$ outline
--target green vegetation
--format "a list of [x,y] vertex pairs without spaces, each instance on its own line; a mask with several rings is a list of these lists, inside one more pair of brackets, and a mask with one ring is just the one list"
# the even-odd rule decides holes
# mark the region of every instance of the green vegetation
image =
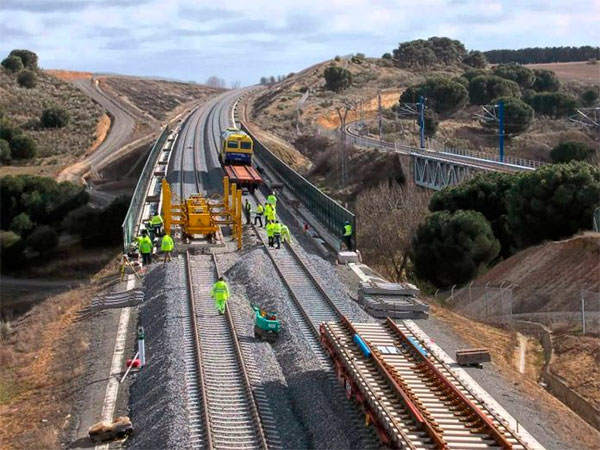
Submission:
[[600,192],[600,169],[583,162],[573,162],[568,164],[561,164],[545,166],[522,177],[517,177],[507,197],[508,220],[519,247],[536,244],[546,239],[554,240],[569,237],[580,230],[591,228],[593,211],[599,206]]
[[111,247],[121,242],[121,225],[129,204],[129,199],[125,197],[116,198],[106,209],[94,209],[87,205],[88,195],[83,187],[67,182],[58,183],[51,178],[27,175],[0,177],[0,238],[2,246],[2,262],[4,270],[19,268],[21,263],[33,257],[28,250],[37,252],[43,257],[47,257],[58,244],[61,233],[66,232],[73,236],[79,236],[84,247]]
[[399,44],[398,48],[393,50],[393,58],[397,66],[406,68],[425,67],[437,64],[448,66],[459,64],[467,54],[466,50],[464,46],[460,41],[451,39],[444,37],[433,37],[426,40],[419,39]]
[[494,234],[501,244],[501,256],[506,257],[512,253],[514,242],[507,224],[507,211],[505,202],[507,193],[511,188],[517,175],[498,172],[481,173],[469,180],[458,185],[438,191],[432,196],[429,206],[431,212],[444,211],[455,212],[459,210],[473,210],[482,214],[490,223]]
[[24,67],[22,60],[19,57],[15,56],[8,56],[8,57],[3,60],[2,59],[1,65],[8,71],[13,73],[17,73],[23,69]]
[[33,158],[37,153],[37,147],[35,142],[30,136],[24,135],[17,135],[10,140],[11,158],[17,160],[21,160]]
[[4,164],[10,161],[11,159],[10,146],[8,141],[4,139],[0,139],[0,163]]
[[600,59],[600,47],[585,46],[577,47],[570,47],[530,47],[516,50],[506,49],[493,50],[484,52],[489,62],[493,64],[504,63],[536,64],[543,63],[568,62],[575,61],[586,61],[593,58]]
[[38,70],[38,58],[37,54],[31,51],[27,50],[12,50],[9,55],[20,58],[25,68],[33,70]]
[[594,153],[594,149],[589,147],[588,145],[580,142],[572,142],[568,141],[559,144],[552,149],[550,155],[553,162],[558,163],[564,163],[572,161],[582,161],[587,159]]
[[387,52],[382,55],[382,59],[391,60],[392,60],[392,54],[388,52]]
[[597,102],[600,95],[600,90],[597,86],[596,88],[586,89],[580,96],[580,100],[583,106],[588,107],[593,106]]
[[17,83],[18,81],[19,86],[30,89],[36,87],[37,78],[34,71],[29,70],[24,70],[19,73],[17,79]]
[[[534,113],[532,108],[527,104],[517,98],[511,97],[501,97],[494,100],[494,104],[500,101],[504,101],[504,127],[506,135],[517,135],[522,133],[528,129],[533,119]],[[497,123],[493,122],[483,122],[483,126],[488,128],[497,129]]]
[[468,211],[460,210],[453,213],[446,211],[435,212],[418,228],[412,243],[412,260],[414,264],[416,276],[420,279],[426,280],[439,287],[446,287],[467,282],[488,265],[499,253],[500,245],[493,233],[489,223],[482,214],[475,211]]
[[480,75],[471,79],[469,85],[469,93],[470,103],[476,105],[485,105],[490,103],[495,99],[499,97],[512,97],[519,98],[521,94],[519,86],[516,82],[492,75]]
[[468,97],[467,89],[463,85],[445,77],[433,77],[418,85],[410,87],[403,92],[400,98],[401,103],[417,103],[420,96],[427,98],[427,106],[431,107],[436,113],[442,116],[449,116],[461,109],[467,103]]
[[333,66],[328,66],[324,71],[323,75],[325,79],[326,83],[326,88],[333,91],[338,92],[351,86],[353,81],[351,72],[341,67]]
[[366,55],[363,53],[357,53],[351,57],[351,62],[355,63],[356,64],[363,64],[366,60]]
[[576,98],[567,94],[559,92],[541,92],[526,97],[525,99],[528,104],[539,114],[555,118],[563,117],[574,113],[578,103]]
[[534,84],[536,77],[533,71],[519,64],[501,64],[494,67],[493,70],[494,75],[516,82],[521,88],[531,88]]
[[559,90],[561,86],[559,79],[553,71],[542,69],[534,69],[533,72],[535,76],[535,81],[533,85],[533,89],[539,92],[543,91],[547,91],[554,92]]
[[487,65],[487,59],[485,55],[480,51],[470,51],[462,60],[463,64],[476,68],[485,68]]
[[45,109],[42,113],[40,120],[43,127],[50,128],[63,128],[68,124],[70,120],[70,116],[68,112],[63,108],[56,106]]
[[[470,280],[460,268],[468,267],[473,277],[478,269],[494,261],[495,256],[508,257],[518,249],[547,240],[562,239],[592,227],[592,213],[600,205],[600,169],[584,162],[574,162],[567,164],[547,165],[533,172],[517,174],[501,173],[490,173],[480,174],[465,183],[438,191],[431,199],[429,209],[435,214],[447,214],[426,222],[414,238],[413,249],[415,267],[418,277],[440,287],[463,283]],[[466,211],[477,212],[489,225],[495,239],[499,241],[499,251],[489,259],[491,252],[477,264],[465,264],[463,255],[469,248],[480,249],[492,248],[489,235],[484,230],[485,226],[479,225],[480,236],[475,234],[473,225],[464,220],[465,230],[462,235],[449,226],[450,218]],[[458,238],[463,245],[456,244]],[[474,222],[482,222],[473,218]]]

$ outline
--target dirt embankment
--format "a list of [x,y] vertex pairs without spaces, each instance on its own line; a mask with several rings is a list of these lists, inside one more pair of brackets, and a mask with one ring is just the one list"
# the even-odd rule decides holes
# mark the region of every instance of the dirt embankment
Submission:
[[581,289],[600,293],[600,233],[588,233],[565,240],[546,243],[523,250],[497,265],[475,281],[474,285],[483,286],[488,282],[492,285],[499,285],[503,282],[516,286],[513,290],[513,313],[527,313],[545,311],[579,311]]

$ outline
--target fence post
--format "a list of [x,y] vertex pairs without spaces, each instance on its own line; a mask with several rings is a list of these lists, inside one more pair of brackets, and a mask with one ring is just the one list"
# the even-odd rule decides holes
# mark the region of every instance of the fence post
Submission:
[[469,304],[471,304],[472,300],[471,289],[473,284],[473,280],[469,285],[468,291],[469,295]]
[[490,282],[488,281],[485,286],[485,295],[486,315],[486,319],[490,318],[489,317],[489,310],[488,291],[488,286]]
[[454,302],[454,289],[456,285],[453,285],[451,289],[451,304],[455,303]]

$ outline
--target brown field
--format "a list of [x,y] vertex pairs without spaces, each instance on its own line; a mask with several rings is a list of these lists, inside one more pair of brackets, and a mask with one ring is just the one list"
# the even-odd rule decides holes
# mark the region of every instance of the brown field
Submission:
[[568,62],[564,63],[538,64],[526,65],[531,69],[544,69],[554,71],[561,81],[581,81],[590,82],[596,84],[600,84],[600,64],[590,64],[587,62]]

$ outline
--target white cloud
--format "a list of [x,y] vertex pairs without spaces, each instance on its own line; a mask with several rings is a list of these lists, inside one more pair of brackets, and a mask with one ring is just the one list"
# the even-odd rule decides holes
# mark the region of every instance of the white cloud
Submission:
[[212,74],[231,80],[237,79],[247,83],[255,82],[261,75],[283,74],[336,55],[361,51],[376,56],[391,50],[401,41],[443,35],[462,40],[468,48],[481,49],[553,45],[592,45],[598,42],[597,25],[600,21],[600,3],[596,0],[579,0],[575,9],[572,4],[558,0],[420,0],[303,0],[221,0],[217,2],[204,0],[3,0],[0,9],[0,53],[5,54],[13,48],[29,48],[38,52],[42,66],[50,67],[169,76],[202,81]]

